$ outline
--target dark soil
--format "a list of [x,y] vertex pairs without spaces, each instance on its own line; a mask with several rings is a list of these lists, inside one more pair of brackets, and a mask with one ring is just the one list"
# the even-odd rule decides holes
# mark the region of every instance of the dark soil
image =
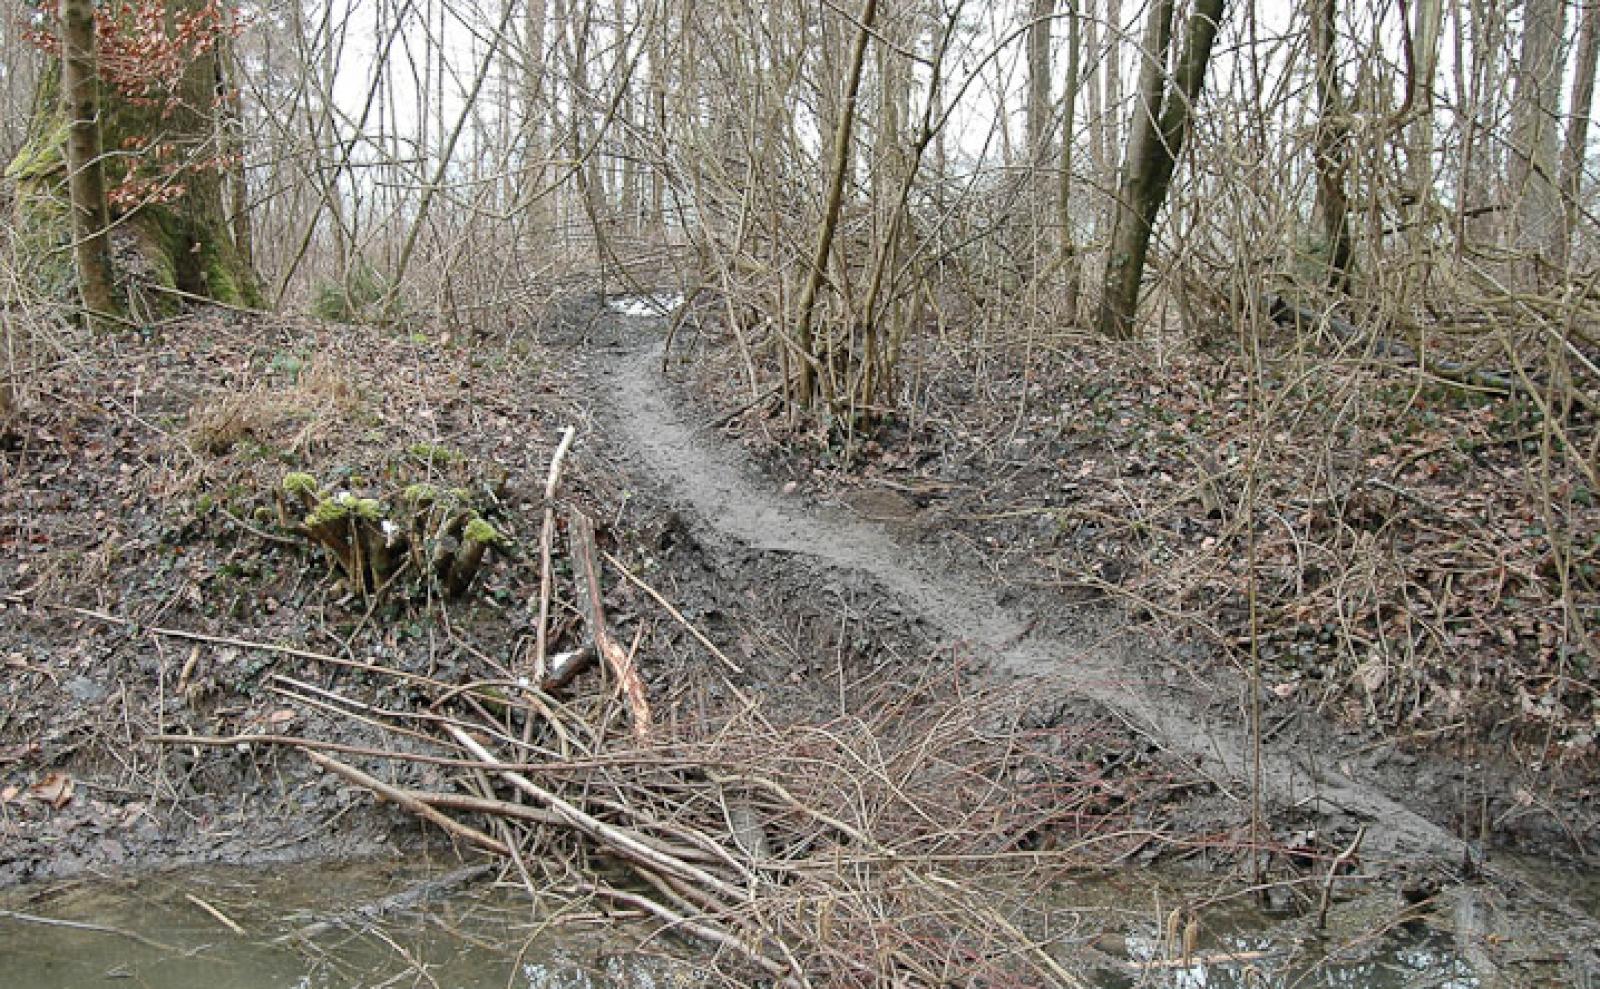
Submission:
[[[607,597],[620,639],[640,633],[652,703],[676,719],[737,695],[799,720],[838,712],[851,685],[945,673],[972,684],[1014,684],[1033,722],[1100,725],[1105,772],[1152,785],[1129,811],[1155,837],[1128,857],[1192,857],[1236,867],[1248,862],[1251,761],[1242,682],[1202,637],[1139,624],[1121,600],[1064,587],[1035,556],[1065,530],[1046,508],[1067,500],[1057,449],[1015,463],[999,442],[952,442],[929,454],[930,421],[875,435],[849,464],[752,441],[773,474],[752,474],[735,440],[697,424],[744,399],[701,383],[686,400],[658,378],[660,320],[619,316],[592,298],[558,308],[530,339],[462,342],[208,311],[146,338],[121,338],[41,360],[3,434],[5,483],[0,499],[0,651],[7,665],[0,719],[0,884],[116,867],[387,854],[425,840],[416,822],[268,747],[221,753],[141,741],[154,734],[234,735],[265,731],[394,748],[395,738],[351,715],[350,702],[404,710],[415,698],[360,664],[450,682],[512,675],[529,655],[538,578],[536,547],[545,472],[562,426],[580,431],[560,497],[601,521],[604,544],[644,575],[743,669],[733,677],[625,583]],[[1360,834],[1369,868],[1399,886],[1450,883],[1481,869],[1585,924],[1563,900],[1485,857],[1484,841],[1579,860],[1600,840],[1591,762],[1576,758],[1531,770],[1414,745],[1314,709],[1308,689],[1264,691],[1268,740],[1262,768],[1271,870],[1328,860]],[[334,580],[324,557],[277,525],[277,490],[290,470],[381,500],[419,481],[464,488],[515,548],[493,555],[465,600],[438,601],[424,584],[398,586],[369,606]],[[582,638],[571,604],[557,603],[556,649]],[[336,691],[347,707],[307,705],[307,687]],[[437,786],[438,773],[413,765],[395,782]],[[751,418],[747,440],[772,430]]]

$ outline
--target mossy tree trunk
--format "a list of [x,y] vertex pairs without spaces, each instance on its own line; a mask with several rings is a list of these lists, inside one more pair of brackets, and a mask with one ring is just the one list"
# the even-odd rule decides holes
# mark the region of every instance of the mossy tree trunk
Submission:
[[[136,316],[171,311],[184,296],[250,306],[261,304],[255,273],[235,242],[224,191],[228,146],[219,107],[227,103],[220,60],[223,45],[207,42],[191,53],[178,77],[165,80],[148,95],[134,100],[111,80],[104,60],[99,88],[99,133],[105,153],[99,155],[110,200],[109,224],[120,299],[125,298]],[[69,176],[68,147],[77,108],[62,96],[76,98],[60,60],[54,60],[42,74],[26,142],[4,171],[16,194],[12,223],[46,290],[65,295],[80,289],[70,265],[68,247],[77,241],[65,191]],[[177,0],[167,5],[169,31],[204,8],[203,0]],[[101,51],[109,43],[102,32]]]
[[92,0],[67,0],[61,4],[61,45],[62,81],[68,125],[66,154],[69,172],[69,198],[72,217],[71,230],[80,298],[91,323],[121,311],[115,294],[110,252],[109,219],[102,162],[102,145],[100,127],[100,86],[96,62],[94,6]]

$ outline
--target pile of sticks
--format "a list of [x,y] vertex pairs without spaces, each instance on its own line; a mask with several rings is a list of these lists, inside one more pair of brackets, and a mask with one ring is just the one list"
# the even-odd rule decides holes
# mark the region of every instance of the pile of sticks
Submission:
[[[369,664],[363,669],[378,696],[402,686],[415,705],[389,709],[280,673],[271,689],[322,716],[354,718],[380,730],[384,745],[360,746],[296,735],[155,736],[148,741],[190,745],[294,747],[316,765],[500,859],[537,901],[581,899],[657,923],[662,931],[700,944],[735,981],[754,975],[784,985],[864,984],[933,985],[1021,979],[1026,984],[1075,985],[1069,933],[1053,933],[1039,890],[1068,867],[1101,863],[1148,843],[1152,834],[1129,827],[1132,797],[1149,782],[1104,769],[1116,741],[1100,726],[1028,728],[1017,692],[975,693],[957,668],[906,683],[885,675],[840,687],[840,709],[819,723],[781,723],[714,665],[721,702],[701,695],[665,723],[653,718],[640,665],[641,635],[626,649],[608,631],[592,523],[574,510],[567,526],[590,639],[584,649],[603,676],[572,674],[570,652],[548,657],[542,634],[525,676],[492,676],[456,685]],[[447,783],[420,788],[396,782],[419,777],[419,764]],[[663,596],[645,588],[672,621],[689,625]],[[701,632],[691,634],[724,664],[731,665]]]
[[[613,686],[569,703],[533,690],[508,706],[482,684],[437,690],[436,702],[409,713],[350,704],[351,715],[381,724],[398,739],[395,748],[363,747],[291,735],[157,736],[150,741],[223,746],[291,745],[313,763],[506,862],[508,872],[542,903],[595,901],[708,947],[715,963],[789,985],[844,985],[892,978],[898,986],[1023,979],[1026,984],[1075,985],[1072,932],[1049,918],[1041,890],[1068,869],[1106,864],[1159,837],[1131,826],[1131,794],[1150,780],[1108,780],[1089,756],[1109,742],[1082,728],[1025,729],[1004,712],[1016,704],[998,696],[963,694],[958,674],[913,683],[881,682],[846,712],[821,723],[774,725],[752,699],[689,729],[658,726],[642,741],[627,725],[627,703]],[[448,784],[423,789],[394,782],[410,762],[449,776]],[[538,722],[526,742],[520,737],[523,718]],[[326,707],[332,690],[302,697]]]

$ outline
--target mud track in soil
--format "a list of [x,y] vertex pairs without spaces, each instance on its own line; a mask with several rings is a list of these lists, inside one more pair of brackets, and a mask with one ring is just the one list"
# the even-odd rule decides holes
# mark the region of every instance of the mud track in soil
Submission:
[[[656,320],[607,314],[605,327],[592,338],[590,374],[601,420],[619,451],[653,481],[711,556],[732,566],[759,552],[781,568],[785,561],[865,579],[937,638],[963,645],[997,676],[1014,678],[1044,700],[1078,698],[1101,706],[1170,755],[1189,764],[1242,807],[1247,807],[1252,761],[1251,735],[1235,701],[1247,693],[1207,682],[1180,687],[1155,646],[1130,642],[1116,614],[1071,613],[1071,607],[1043,596],[1021,602],[995,589],[980,571],[900,540],[885,527],[783,494],[771,480],[758,475],[738,449],[697,418],[662,372],[661,323]],[[1360,779],[1333,765],[1322,734],[1291,730],[1263,745],[1261,793],[1266,807],[1366,826],[1362,852],[1367,860],[1453,876],[1478,853],[1459,838],[1391,795],[1404,779]],[[1482,871],[1497,883],[1543,901],[1585,932],[1600,933],[1595,917],[1530,879],[1490,863]]]

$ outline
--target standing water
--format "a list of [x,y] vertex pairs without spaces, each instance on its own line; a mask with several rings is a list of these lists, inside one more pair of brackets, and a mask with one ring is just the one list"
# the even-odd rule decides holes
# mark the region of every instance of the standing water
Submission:
[[[0,986],[45,989],[119,984],[157,989],[320,989],[326,987],[435,986],[445,989],[514,989],[687,986],[709,982],[691,946],[636,921],[619,921],[582,908],[547,906],[556,916],[536,919],[521,889],[490,889],[488,877],[404,910],[377,915],[358,907],[382,902],[440,875],[382,864],[173,872],[132,882],[87,879],[0,895]],[[1061,886],[1049,909],[1063,964],[1092,986],[1203,989],[1231,987],[1431,987],[1471,989],[1484,985],[1562,985],[1555,969],[1534,963],[1484,972],[1473,945],[1516,938],[1480,909],[1470,931],[1449,929],[1457,908],[1442,908],[1406,919],[1392,903],[1349,900],[1335,905],[1326,931],[1313,937],[1308,918],[1262,912],[1240,900],[1208,905],[1197,885],[1164,880],[1158,889],[1147,874],[1125,873]]]

